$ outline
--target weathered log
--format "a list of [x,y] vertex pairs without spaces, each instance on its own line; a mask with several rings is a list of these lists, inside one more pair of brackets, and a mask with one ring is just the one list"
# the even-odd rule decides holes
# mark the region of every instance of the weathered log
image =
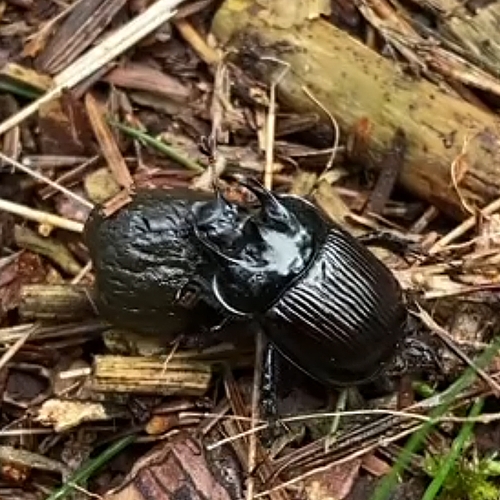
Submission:
[[[445,92],[430,82],[407,75],[393,60],[385,58],[326,21],[319,19],[306,21],[292,29],[281,29],[276,10],[271,13],[253,0],[226,0],[213,19],[212,32],[219,41],[237,52],[236,61],[256,78],[270,84],[284,71],[284,65],[275,63],[278,59],[291,66],[276,87],[280,103],[296,112],[320,112],[317,105],[304,90],[305,86],[336,119],[342,131],[352,131],[362,123],[369,124],[365,150],[358,152],[360,159],[376,168],[383,168],[382,160],[397,129],[402,128],[409,143],[400,180],[406,188],[453,217],[462,218],[468,214],[464,208],[463,200],[470,206],[482,207],[500,195],[500,177],[497,172],[500,161],[500,140],[497,117]],[[452,165],[458,161],[459,195],[452,181]],[[323,114],[323,118],[327,123],[329,118]]]

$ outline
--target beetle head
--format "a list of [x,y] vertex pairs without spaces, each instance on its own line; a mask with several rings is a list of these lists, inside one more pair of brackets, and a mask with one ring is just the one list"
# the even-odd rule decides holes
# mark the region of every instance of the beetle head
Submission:
[[276,196],[266,189],[256,180],[238,177],[236,181],[252,192],[259,202],[257,209],[230,203],[219,193],[214,201],[194,207],[194,233],[211,257],[214,264],[213,275],[213,289],[216,296],[223,306],[234,314],[245,315],[257,314],[266,310],[278,299],[295,278],[305,270],[315,251],[314,224],[308,225],[298,217],[285,197]]

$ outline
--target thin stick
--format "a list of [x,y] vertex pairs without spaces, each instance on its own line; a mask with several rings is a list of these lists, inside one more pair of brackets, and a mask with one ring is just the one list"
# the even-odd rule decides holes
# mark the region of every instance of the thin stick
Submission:
[[29,338],[37,331],[40,326],[40,323],[35,323],[6,351],[0,359],[0,370],[4,367],[22,347]]
[[[474,227],[476,223],[476,216],[471,216],[435,243],[428,251],[429,255],[434,255],[442,250],[450,243],[455,240]],[[500,198],[494,201],[481,210],[482,215],[491,215],[499,210],[500,210]]]
[[[258,332],[256,339],[255,366],[252,391],[251,425],[251,429],[256,429],[256,424],[260,420],[259,400],[262,372],[263,351],[264,341],[262,333]],[[252,432],[249,437],[248,464],[248,469],[249,473],[247,482],[246,497],[247,500],[254,500],[255,484],[253,472],[255,468],[257,459],[257,432]]]
[[0,210],[2,210],[37,222],[41,224],[46,224],[63,229],[79,233],[83,232],[84,225],[79,222],[64,218],[45,212],[33,209],[4,199],[0,199]]
[[272,187],[273,164],[274,158],[274,142],[275,134],[276,112],[276,88],[287,73],[290,68],[289,64],[281,60],[269,57],[263,57],[262,60],[271,60],[285,66],[283,70],[273,82],[270,87],[270,100],[266,123],[266,159],[264,177],[264,186],[270,191]]
[[37,112],[42,105],[60,96],[65,89],[69,89],[80,83],[97,71],[133,46],[143,38],[155,30],[175,15],[174,9],[183,0],[159,0],[131,21],[107,37],[103,42],[87,52],[54,78],[55,87],[38,99],[21,110],[17,113],[0,124],[0,135],[15,127],[28,117]]
[[481,368],[476,365],[454,342],[450,334],[436,322],[433,319],[425,310],[418,306],[419,311],[416,315],[421,319],[423,323],[431,329],[441,340],[452,353],[469,366],[476,371],[477,375],[481,378],[488,384],[492,391],[497,397],[500,393],[500,385],[496,382]]
[[0,152],[0,159],[12,165],[23,172],[32,177],[36,179],[49,185],[55,189],[65,194],[69,197],[75,200],[85,206],[92,209],[94,205],[89,201],[78,195],[79,194],[74,193],[65,187],[53,181],[49,178],[39,173],[9,157]]

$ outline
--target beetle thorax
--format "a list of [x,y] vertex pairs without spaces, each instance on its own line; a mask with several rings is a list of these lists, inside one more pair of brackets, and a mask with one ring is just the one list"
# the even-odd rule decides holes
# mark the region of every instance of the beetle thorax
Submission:
[[289,210],[279,197],[272,194],[259,185],[247,186],[258,199],[259,206],[254,208],[233,204],[219,196],[213,201],[194,208],[194,227],[196,236],[203,245],[213,262],[213,289],[216,296],[223,306],[231,313],[241,315],[253,315],[264,312],[276,301],[291,282],[302,273],[309,263],[314,253],[314,232],[299,220],[293,212]]

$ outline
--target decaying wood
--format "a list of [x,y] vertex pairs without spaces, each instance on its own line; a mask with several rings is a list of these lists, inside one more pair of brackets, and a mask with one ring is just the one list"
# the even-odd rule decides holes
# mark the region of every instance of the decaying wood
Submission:
[[92,389],[98,392],[138,393],[143,394],[168,395],[175,395],[179,394],[197,396],[204,395],[210,383],[212,374],[211,364],[174,355],[162,358],[157,357],[103,356],[95,356],[94,367],[91,383]]
[[125,0],[112,0],[108,1],[93,0],[79,3],[65,20],[63,24],[49,44],[38,62],[41,67],[45,72],[54,73],[61,70],[71,62],[89,46],[98,36],[125,4]]
[[499,2],[492,2],[488,5],[472,9],[468,6],[473,2],[462,2],[458,0],[434,0],[435,7],[442,11],[438,31],[451,42],[459,45],[470,54],[472,54],[475,60],[481,65],[497,76],[500,76],[500,47],[499,42],[500,6]]
[[83,285],[49,285],[35,284],[24,286],[21,292],[21,300],[19,308],[19,313],[22,318],[26,319],[51,320],[55,319],[60,320],[73,320],[91,317],[96,315],[95,309],[93,305],[93,293],[91,288]]
[[[290,68],[282,78],[277,88],[280,101],[296,112],[321,112],[304,90],[305,86],[335,118],[344,132],[353,130],[363,121],[370,123],[371,131],[366,139],[367,151],[357,151],[357,155],[369,165],[378,168],[382,167],[382,161],[397,128],[401,128],[408,139],[408,148],[400,180],[405,187],[453,217],[462,218],[468,215],[463,206],[463,199],[470,206],[482,207],[500,195],[500,177],[496,174],[500,158],[500,134],[497,117],[444,92],[434,84],[405,74],[393,60],[386,59],[327,22],[319,19],[305,22],[299,29],[287,30],[279,28],[279,20],[250,0],[226,0],[213,20],[212,32],[221,43],[238,51],[238,63],[257,78],[270,84],[283,72],[284,64],[289,64]],[[460,197],[452,181],[452,167],[459,157],[461,166]]]

